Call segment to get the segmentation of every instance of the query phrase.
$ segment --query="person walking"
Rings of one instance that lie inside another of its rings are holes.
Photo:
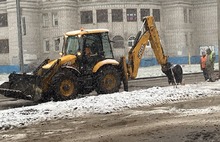
[[[212,50],[209,48],[206,50],[207,56],[206,63],[206,67],[208,75],[208,79],[209,77],[208,81],[213,82],[215,81],[214,74],[214,62],[216,57],[214,51],[210,51]]]
[[[206,52],[204,51],[203,50],[202,55],[200,59],[200,65],[202,72],[203,70],[203,75],[205,79],[205,81],[209,79],[206,67],[206,60],[207,60],[206,56]]]

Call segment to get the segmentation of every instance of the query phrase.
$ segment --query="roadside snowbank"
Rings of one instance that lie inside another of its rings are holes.
[[[220,85],[220,81],[210,83],[206,82],[195,84],[190,84],[182,86],[178,86],[178,89],[172,86],[166,87],[155,87],[143,90],[139,90],[130,92],[122,92],[118,93],[95,96],[90,96],[73,100],[62,102],[49,102],[33,106],[30,106],[5,110],[0,110],[0,129],[2,130],[31,125],[32,124],[36,124],[40,122],[49,120],[67,118],[72,118],[86,115],[91,114],[103,114],[110,113],[136,107],[144,106],[148,106],[186,100],[215,95],[220,93],[219,91]],[[142,68],[139,71],[139,77],[159,76],[164,74],[161,74],[160,66],[152,66],[154,67]],[[200,72],[200,68],[199,65],[189,66],[183,66],[184,73],[196,72]],[[3,74],[5,75],[0,75],[0,84],[7,80],[7,74]],[[214,111],[220,111],[220,107],[219,109]]]
[[[68,118],[83,116],[89,114],[103,114],[110,113],[123,110],[128,108],[132,108],[142,106],[150,106],[154,105],[167,103],[171,102],[180,101],[217,94],[219,92],[213,90],[220,87],[220,81],[212,83],[206,82],[199,84],[180,86],[176,88],[172,86],[166,87],[155,87],[143,90],[134,91],[130,92],[125,92],[110,94],[95,96],[91,96],[78,99],[61,102],[50,102],[33,106],[31,106],[0,111],[0,129],[9,129],[15,127],[20,127],[38,123],[44,121],[55,119]]]

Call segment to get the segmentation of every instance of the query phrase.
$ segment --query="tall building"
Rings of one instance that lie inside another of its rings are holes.
[[[110,30],[110,38],[115,42],[112,44],[116,57],[126,55],[133,42],[134,38],[142,25],[142,17],[150,15],[154,16],[164,50],[165,54],[169,56],[171,61],[175,63],[198,63],[201,48],[211,47],[218,50],[217,0],[138,0],[134,1],[128,0],[20,0],[21,14],[22,40],[24,60],[25,65],[37,64],[47,58],[53,59],[58,57],[62,47],[63,38],[62,37],[65,32],[82,28],[105,28]],[[0,64],[2,69],[6,68],[11,71],[11,67],[19,67],[19,54],[17,22],[16,0],[0,0]],[[146,66],[157,63],[148,59],[154,59],[154,54],[148,44],[140,66]]]

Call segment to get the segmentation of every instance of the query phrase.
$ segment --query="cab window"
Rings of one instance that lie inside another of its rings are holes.
[[[102,43],[101,39],[100,34],[87,34],[89,35],[84,35],[84,48],[89,48],[92,54],[101,53],[99,52],[103,51],[102,47]]]
[[[109,38],[107,31],[106,33],[102,33],[102,41],[104,54],[105,58],[114,58],[113,55],[113,53],[110,42],[108,41],[110,41]]]
[[[79,52],[80,48],[80,44],[77,36],[71,36],[67,38],[66,47],[66,54],[76,54],[78,50]]]

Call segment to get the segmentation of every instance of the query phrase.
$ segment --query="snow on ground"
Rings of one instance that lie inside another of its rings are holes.
[[[163,76],[164,76],[163,72],[161,70],[161,66],[157,65],[158,66],[144,67],[139,68],[138,74],[137,76],[138,78],[145,77]],[[203,72],[200,70],[200,66],[199,64],[195,64],[187,65],[183,64],[185,65],[181,65],[183,70],[184,75],[185,74],[199,72]],[[218,64],[219,63],[215,63],[215,70],[218,70],[219,69]]]
[[[215,95],[219,94],[220,92],[215,91],[220,89],[220,80],[215,82],[203,82],[195,84],[190,84],[179,86],[176,88],[172,86],[166,87],[158,87],[156,86],[148,89],[140,90],[129,92],[124,92],[94,96],[90,96],[73,100],[66,101],[60,102],[49,102],[33,106],[28,106],[24,107],[5,110],[0,110],[0,129],[2,130],[17,127],[27,126],[32,124],[36,124],[40,122],[49,120],[66,118],[70,118],[88,115],[89,114],[103,114],[110,113],[136,107],[145,106],[150,106],[154,105],[186,100],[199,98],[200,97]],[[155,66],[146,68],[141,68],[138,73],[145,76],[143,77],[151,76],[153,71],[155,76],[161,75],[160,67]],[[189,71],[193,69],[193,72],[200,72],[200,66],[192,67],[191,65],[189,70],[189,66],[184,66],[183,70]],[[206,108],[208,109],[203,109],[202,113],[210,113],[210,111],[216,111],[220,112],[220,108]],[[5,75],[0,75],[0,82],[4,82],[7,78],[8,74],[3,74]],[[184,110],[176,110],[173,108],[167,111],[174,111],[177,113],[183,114]],[[196,113],[201,111],[195,110],[188,110],[188,111]],[[150,75],[144,74],[150,72],[152,73]],[[188,114],[186,110],[184,114]],[[153,113],[159,113],[154,111]]]

